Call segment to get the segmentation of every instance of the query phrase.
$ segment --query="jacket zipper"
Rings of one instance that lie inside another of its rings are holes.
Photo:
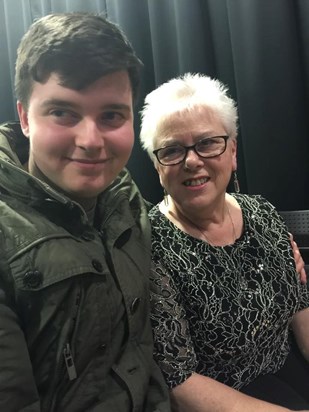
[[[51,394],[51,398],[49,403],[49,407],[47,410],[51,412],[56,410],[55,408],[57,401],[58,393],[60,388],[59,383],[60,378],[63,377],[63,367],[65,364],[65,369],[68,375],[69,381],[71,381],[77,378],[77,372],[75,366],[74,359],[71,348],[70,342],[72,343],[77,328],[78,320],[78,314],[80,306],[81,298],[81,286],[79,283],[79,290],[76,298],[75,305],[75,310],[73,318],[73,321],[70,333],[68,335],[69,338],[62,351],[62,355],[57,366],[56,373],[56,386]]]
[[[77,378],[77,375],[73,357],[71,351],[70,345],[71,344],[67,343],[63,351],[63,354],[69,379],[71,381]]]

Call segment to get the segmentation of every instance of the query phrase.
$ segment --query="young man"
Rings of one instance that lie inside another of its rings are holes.
[[[153,344],[149,315],[148,279],[150,260],[150,231],[143,199],[124,167],[130,155],[133,144],[133,102],[138,88],[140,63],[130,45],[116,26],[101,17],[80,13],[67,13],[43,17],[32,25],[20,43],[16,65],[16,92],[21,131],[18,123],[6,124],[0,131],[0,354],[0,411],[123,412],[170,411],[168,394],[160,372],[152,357]]]

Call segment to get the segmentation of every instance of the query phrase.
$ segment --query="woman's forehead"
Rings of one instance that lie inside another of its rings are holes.
[[[158,134],[163,137],[170,137],[189,133],[192,135],[208,133],[221,133],[225,130],[221,120],[216,112],[208,108],[200,108],[196,110],[193,109],[172,114],[164,119],[158,129]]]

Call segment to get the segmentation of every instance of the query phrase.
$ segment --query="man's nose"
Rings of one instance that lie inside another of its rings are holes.
[[[100,127],[95,120],[84,120],[80,126],[76,140],[76,145],[85,149],[86,150],[95,149],[99,149],[104,146],[104,142],[103,133]]]

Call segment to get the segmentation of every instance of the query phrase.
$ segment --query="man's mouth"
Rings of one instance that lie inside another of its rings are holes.
[[[75,158],[77,159],[71,159],[72,161],[84,164],[97,164],[104,163],[105,160],[103,159],[81,159]]]
[[[194,179],[190,179],[186,180],[183,184],[188,187],[189,186],[198,186],[206,183],[211,179],[208,177],[203,177],[205,178]]]

